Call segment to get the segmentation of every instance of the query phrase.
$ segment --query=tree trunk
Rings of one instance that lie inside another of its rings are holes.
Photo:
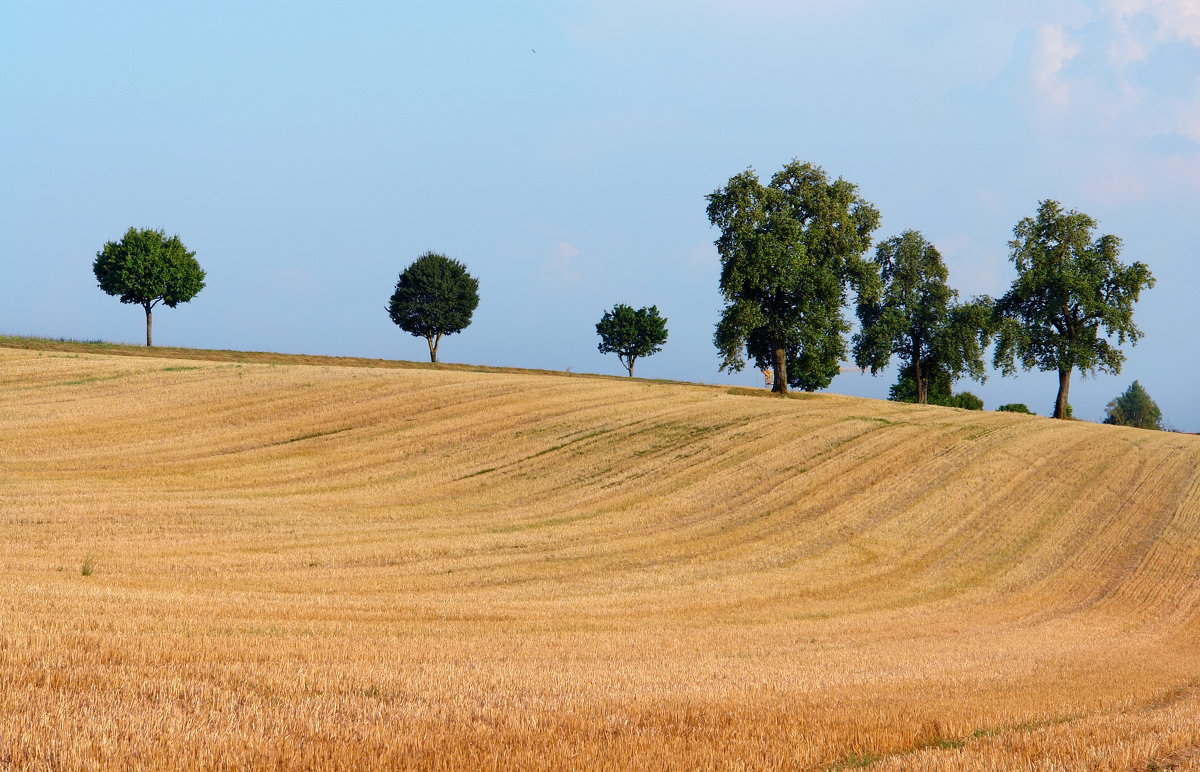
[[[628,376],[632,378],[634,371],[634,363],[635,359],[634,357],[630,357],[627,362]]]
[[[437,363],[437,352],[441,336],[441,332],[435,335],[426,336],[429,348],[431,360],[432,363]]]
[[[913,377],[916,390],[916,400],[918,404],[928,404],[928,380],[924,375],[919,350],[915,350],[913,360]]]
[[[1071,369],[1063,370],[1059,369],[1059,386],[1053,418],[1062,419],[1067,419],[1068,397],[1070,381]]]
[[[152,309],[150,305],[144,306],[146,315],[146,347],[152,347]]]
[[[786,363],[786,351],[782,348],[776,348],[774,351],[774,358],[773,391],[779,393],[784,394],[788,393],[788,389]]]

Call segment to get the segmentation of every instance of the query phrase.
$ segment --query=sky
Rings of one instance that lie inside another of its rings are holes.
[[[1158,403],[1171,427],[1200,433],[1197,285],[1200,274],[1200,5],[1193,0],[1022,0],[975,4],[954,0],[651,0],[467,2],[74,2],[2,0],[0,15],[0,334],[144,342],[144,313],[99,291],[90,266],[98,250],[133,226],[177,233],[207,271],[207,287],[190,303],[154,313],[158,345],[414,359],[428,357],[426,343],[395,328],[385,309],[400,271],[428,249],[461,260],[480,281],[481,302],[471,326],[441,344],[442,361],[622,374],[616,355],[600,355],[594,325],[613,304],[656,305],[668,321],[669,339],[661,353],[637,362],[637,376],[759,386],[759,372],[723,373],[711,336],[720,313],[719,262],[704,197],[749,167],[765,179],[794,158],[852,182],[883,215],[876,241],[916,228],[940,249],[961,296],[1002,295],[1015,277],[1007,249],[1014,225],[1047,198],[1088,214],[1123,241],[1122,262],[1147,262],[1158,283],[1143,294],[1134,318],[1145,334],[1118,375],[1073,376],[1070,396],[1076,417],[1100,421],[1106,404],[1137,378]],[[1021,401],[1043,415],[1052,411],[1057,375],[1024,371],[956,385],[982,396],[988,408]],[[885,398],[895,368],[877,376],[843,373],[828,391]]]

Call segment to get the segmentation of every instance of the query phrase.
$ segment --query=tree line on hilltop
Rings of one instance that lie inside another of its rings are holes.
[[[827,387],[849,355],[857,366],[876,375],[897,358],[901,371],[889,399],[982,409],[982,401],[968,392],[953,393],[953,383],[963,378],[985,381],[984,353],[994,344],[992,365],[1008,376],[1020,367],[1058,373],[1054,418],[1070,417],[1069,390],[1073,371],[1119,373],[1126,357],[1120,347],[1143,337],[1133,320],[1133,306],[1155,279],[1144,262],[1120,263],[1120,238],[1095,234],[1097,221],[1050,199],[1040,202],[1036,214],[1019,221],[1007,246],[1017,275],[1008,291],[996,300],[984,295],[961,301],[938,249],[912,228],[879,242],[868,256],[880,219],[878,210],[844,179],[831,180],[820,166],[793,160],[763,183],[752,168],[735,175],[707,197],[707,217],[719,233],[715,242],[721,262],[719,289],[725,303],[713,337],[723,371],[736,372],[750,362],[772,376],[773,390],[785,394],[790,387],[811,391]],[[147,345],[152,345],[152,308],[189,301],[205,286],[203,269],[178,238],[162,231],[130,228],[120,242],[107,242],[92,265],[101,290],[145,309]],[[466,329],[479,302],[478,281],[460,261],[428,251],[401,272],[386,311],[400,329],[426,340],[434,363],[442,339]],[[596,324],[600,353],[615,353],[632,377],[636,360],[659,352],[667,340],[667,322],[654,306],[637,309],[618,303]],[[1106,422],[1161,428],[1161,415],[1138,382],[1109,406]],[[844,313],[852,294],[859,330],[848,340],[851,326]],[[1016,403],[999,409],[1030,413]]]

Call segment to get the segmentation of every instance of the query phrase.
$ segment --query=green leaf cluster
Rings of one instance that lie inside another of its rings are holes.
[[[1143,386],[1136,379],[1122,394],[1110,402],[1106,408],[1106,415],[1102,423],[1107,424],[1157,430],[1163,430],[1162,412]]]
[[[443,336],[458,333],[468,326],[479,303],[478,280],[468,273],[464,264],[439,253],[425,252],[400,274],[387,310],[392,321],[403,330],[417,337],[425,337],[429,345],[431,361],[436,362],[438,345]]]
[[[856,310],[861,326],[854,339],[855,362],[875,374],[886,367],[893,356],[898,356],[913,383],[916,403],[930,402],[930,385],[943,388],[948,399],[952,382],[965,375],[977,381],[985,380],[984,354],[992,335],[992,302],[984,296],[963,304],[957,302],[958,293],[948,285],[948,271],[938,250],[917,231],[910,230],[878,244],[873,262],[880,274],[880,292],[860,299]]]
[[[107,294],[119,297],[120,302],[141,305],[148,311],[160,303],[172,308],[195,297],[205,285],[205,273],[195,258],[195,251],[188,251],[177,235],[168,237],[163,230],[139,229],[130,227],[119,242],[107,242],[97,254],[93,264],[93,270],[100,288]]]
[[[596,330],[601,339],[598,349],[601,353],[616,353],[632,378],[636,359],[654,354],[661,350],[667,339],[666,319],[660,316],[656,306],[644,307],[636,310],[626,304],[616,304],[611,311],[606,311],[596,326]]]
[[[856,186],[840,178],[831,182],[821,167],[793,160],[763,185],[752,168],[729,179],[726,185],[707,196],[709,221],[721,231],[715,242],[722,262],[720,286],[725,305],[713,339],[722,359],[721,370],[736,371],[745,367],[744,352],[761,368],[775,369],[775,390],[784,391],[789,383],[810,390],[829,385],[845,352],[845,334],[850,328],[842,313],[849,287],[868,292],[878,280],[873,265],[862,257],[879,222],[879,211],[858,195]]]

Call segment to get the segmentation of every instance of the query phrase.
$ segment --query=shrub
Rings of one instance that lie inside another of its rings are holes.
[[[1108,404],[1103,423],[1148,429],[1163,430],[1162,414],[1160,408],[1136,379],[1127,390]]]
[[[1011,403],[1002,405],[997,408],[997,412],[1007,412],[1027,414],[1032,415],[1036,415],[1024,403]]]
[[[984,406],[983,400],[972,393],[967,391],[955,393],[951,399],[946,402],[947,406],[956,407],[968,410],[983,410]]]

